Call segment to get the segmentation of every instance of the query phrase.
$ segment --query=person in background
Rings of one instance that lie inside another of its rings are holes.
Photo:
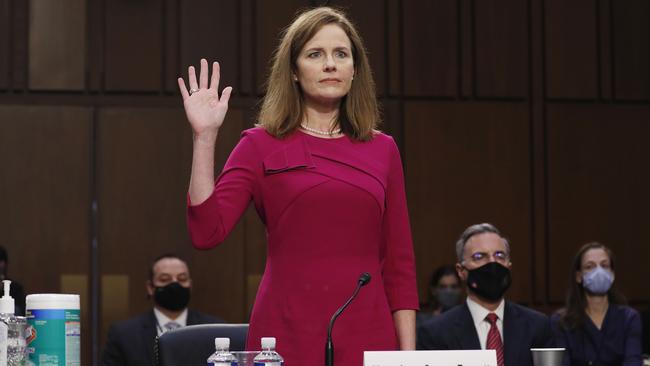
[[[454,267],[450,265],[444,265],[439,267],[432,273],[429,285],[429,303],[421,307],[421,310],[417,313],[416,322],[417,326],[421,325],[426,321],[437,315],[438,315],[461,303],[462,299],[462,293],[460,279]]]
[[[563,366],[597,365],[606,366],[642,366],[641,349],[641,319],[637,311],[625,305],[625,298],[615,290],[614,283],[615,276],[614,267],[614,256],[611,250],[603,244],[595,242],[583,245],[576,254],[569,272],[569,284],[565,307],[551,317],[557,346],[566,348]]]
[[[11,280],[10,296],[14,298],[15,304],[15,314],[21,316],[25,316],[25,298],[26,298],[24,289],[22,285],[14,280],[8,277],[8,269],[9,259],[7,251],[4,247],[0,246],[0,280]],[[4,287],[1,282],[0,283],[0,296],[4,296]]]
[[[467,290],[467,298],[465,303],[455,307],[423,324],[418,330],[418,349],[427,350],[454,350],[495,349],[498,366],[533,366],[530,348],[544,348],[551,347],[553,342],[549,319],[546,315],[505,300],[504,296],[511,283],[511,259],[510,244],[495,226],[486,223],[469,226],[462,234],[456,244],[457,263],[456,269]]]
[[[211,323],[223,323],[221,319],[192,310],[187,307],[190,300],[192,282],[187,264],[184,260],[173,254],[164,254],[154,260],[149,271],[149,277],[146,283],[147,296],[153,300],[153,309],[145,313],[130,319],[111,325],[101,361],[101,366],[153,366],[154,355],[153,351],[155,338],[165,332],[188,325]]]

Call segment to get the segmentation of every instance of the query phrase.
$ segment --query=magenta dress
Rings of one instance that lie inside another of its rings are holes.
[[[369,142],[355,141],[346,136],[334,139],[324,139],[298,131],[283,139],[277,139],[261,128],[245,130],[216,181],[212,195],[200,205],[188,205],[188,227],[194,246],[201,249],[213,248],[224,240],[252,200],[259,215],[265,225],[268,243],[266,268],[257,295],[250,321],[247,349],[259,350],[261,336],[277,337],[277,350],[285,359],[285,366],[319,366],[324,364],[324,352],[328,323],[331,316],[351,295],[362,272],[369,272],[373,279],[361,291],[356,299],[338,319],[333,332],[336,366],[362,366],[363,350],[397,350],[398,346],[392,313],[397,310],[418,308],[414,258],[405,195],[402,167],[398,150],[392,138],[380,132]]]

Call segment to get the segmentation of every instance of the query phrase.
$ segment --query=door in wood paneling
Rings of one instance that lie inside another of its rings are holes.
[[[455,242],[466,227],[475,223],[492,222],[511,240],[514,282],[508,296],[519,301],[528,301],[531,293],[530,203],[529,128],[526,104],[499,103],[407,102],[405,106],[405,154],[407,194],[416,253],[420,294],[425,294],[425,285],[432,270],[442,264],[456,263]]]
[[[551,301],[562,301],[566,289],[569,264],[578,248],[587,242],[598,241],[610,246],[617,256],[617,285],[631,301],[649,301],[646,281],[639,280],[650,276],[647,260],[650,249],[644,242],[647,237],[647,224],[650,217],[647,208],[650,204],[650,173],[647,169],[650,153],[647,137],[650,133],[650,108],[633,106],[553,105],[548,108],[548,197],[549,237],[548,249],[550,259],[549,278]]]

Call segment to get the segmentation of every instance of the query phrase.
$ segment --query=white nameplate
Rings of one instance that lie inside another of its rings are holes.
[[[497,366],[496,354],[495,350],[455,350],[451,351],[364,351],[364,366]]]

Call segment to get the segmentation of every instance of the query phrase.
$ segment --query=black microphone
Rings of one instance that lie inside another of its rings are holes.
[[[334,349],[331,335],[333,327],[335,321],[338,317],[354,299],[357,295],[361,288],[370,282],[371,278],[370,274],[364,271],[360,276],[356,287],[352,295],[343,306],[342,306],[335,312],[330,321],[328,329],[326,345],[325,350],[325,366],[333,366],[334,362]]]

